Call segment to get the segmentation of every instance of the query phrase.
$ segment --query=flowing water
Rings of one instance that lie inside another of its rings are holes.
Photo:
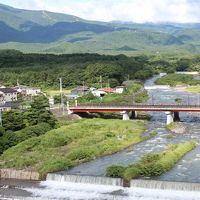
[[[185,134],[173,134],[172,138],[166,136],[170,133],[165,129],[166,117],[164,112],[153,113],[149,113],[152,117],[151,121],[146,126],[146,132],[156,131],[158,133],[155,137],[110,156],[106,156],[80,165],[68,171],[61,172],[48,175],[47,181],[42,182],[38,185],[32,185],[32,187],[25,187],[20,185],[21,189],[30,194],[38,199],[89,199],[101,200],[111,199],[122,200],[126,199],[143,200],[159,199],[166,200],[175,200],[179,199],[184,200],[200,199],[200,185],[195,183],[200,183],[200,144],[200,115],[197,113],[180,113],[180,117],[182,122],[186,128]],[[144,154],[160,152],[165,148],[168,143],[178,143],[192,139],[196,139],[197,143],[196,149],[187,154],[173,169],[161,176],[156,178],[158,180],[142,180],[132,181],[131,188],[125,188],[121,187],[123,184],[121,179],[112,179],[104,177],[105,173],[107,167],[113,164],[127,165],[138,161]],[[181,91],[177,91],[167,86],[165,87],[158,87],[154,86],[154,81],[158,78],[156,77],[146,81],[145,85],[151,97],[148,103],[161,103],[165,104],[175,103],[175,98],[181,98],[185,104],[199,104],[199,95],[197,94]],[[183,190],[180,192],[176,191],[172,193],[171,189]],[[184,182],[182,183],[173,183],[175,182]],[[3,191],[7,191],[5,187]],[[150,189],[143,189],[145,188],[152,188]],[[187,192],[184,190],[191,190]],[[164,191],[160,189],[166,189]]]

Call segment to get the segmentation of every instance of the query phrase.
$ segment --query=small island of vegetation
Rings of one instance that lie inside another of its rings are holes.
[[[145,155],[135,164],[130,165],[126,167],[122,166],[114,165],[107,168],[107,172],[106,175],[110,177],[120,177],[127,181],[129,181],[134,178],[142,177],[146,177],[159,176],[164,173],[171,169],[186,153],[194,149],[196,145],[197,144],[193,141],[188,141],[188,142],[172,145],[172,144],[167,146],[166,150],[160,153],[154,154],[149,154]]]

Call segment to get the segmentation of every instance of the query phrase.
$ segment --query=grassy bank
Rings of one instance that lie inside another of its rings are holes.
[[[196,93],[200,93],[200,86],[191,86],[193,87],[188,87],[187,86],[186,91]]]
[[[114,120],[92,119],[78,121],[80,123],[73,123],[51,131],[41,136],[29,139],[5,151],[0,158],[1,168],[31,169],[32,170],[37,171],[43,175],[49,172],[59,171],[68,169],[71,167],[96,158],[96,157],[114,153],[131,145],[138,143],[147,138],[143,138],[144,126],[144,121],[130,121]]]
[[[183,85],[196,85],[200,84],[200,80],[195,80],[192,75],[176,74],[167,74],[169,75],[164,76],[157,80],[156,81],[155,83],[159,85],[168,85],[172,86]]]
[[[196,145],[194,141],[189,141],[187,142],[174,145],[168,145],[167,149],[164,151],[158,154],[148,154],[142,157],[141,160],[136,163],[137,164],[130,165],[127,167],[113,165],[107,169],[107,176],[114,177],[121,177],[125,179],[127,181],[129,181],[134,178],[141,177],[147,177],[158,176],[170,170],[186,153],[194,149]]]
[[[171,123],[167,125],[166,124],[166,129],[170,131],[174,131],[172,130],[183,127],[180,125],[182,124],[175,122],[173,122]]]

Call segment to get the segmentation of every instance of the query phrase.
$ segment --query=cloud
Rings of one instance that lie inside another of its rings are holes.
[[[47,10],[55,12],[62,12],[62,13],[75,15],[85,19],[93,20],[106,21],[118,20],[121,21],[130,21],[139,23],[148,22],[182,22],[200,22],[200,0],[100,0],[102,1],[96,0],[26,0],[28,1],[20,0],[15,0],[15,6],[20,7],[27,9],[36,9]],[[4,0],[0,0],[2,4]]]

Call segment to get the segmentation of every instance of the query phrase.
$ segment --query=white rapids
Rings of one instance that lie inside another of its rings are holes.
[[[191,192],[187,191],[165,190],[157,189],[150,189],[134,187],[129,188],[125,188],[118,186],[106,186],[100,185],[84,184],[67,182],[51,181],[41,182],[41,188],[26,188],[25,190],[32,193],[32,199],[41,199],[46,200],[44,199],[67,200],[200,200],[200,192],[195,191]]]

